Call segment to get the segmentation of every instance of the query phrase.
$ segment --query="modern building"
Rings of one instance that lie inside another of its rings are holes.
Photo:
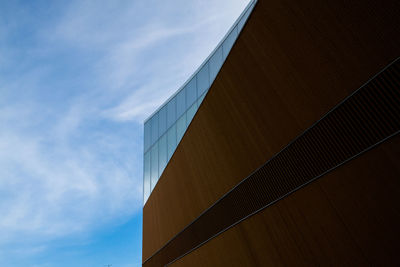
[[[395,0],[316,1],[252,0],[221,42],[201,66],[180,89],[145,121],[144,130],[143,266],[399,266],[398,245],[400,236],[400,85],[400,2]]]

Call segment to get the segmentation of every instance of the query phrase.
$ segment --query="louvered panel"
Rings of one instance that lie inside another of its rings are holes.
[[[252,174],[246,178],[214,204],[152,256],[144,262],[144,266],[162,266],[171,263],[217,235],[296,190],[318,178],[391,137],[399,133],[400,129],[400,60],[397,60],[334,108],[325,116],[287,146]]]

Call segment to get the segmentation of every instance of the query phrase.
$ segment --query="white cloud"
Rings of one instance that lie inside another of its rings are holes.
[[[123,10],[115,10],[115,5],[100,7],[91,1],[85,1],[72,5],[60,24],[56,28],[54,34],[49,34],[67,42],[74,47],[103,52],[94,65],[96,74],[101,87],[113,94],[121,94],[118,104],[106,109],[107,117],[120,121],[134,121],[141,122],[158,106],[183,84],[186,79],[191,75],[214,48],[243,9],[248,1],[244,0],[226,1],[177,1],[174,6],[170,2],[150,1],[138,1],[126,6]],[[111,20],[110,14],[115,15]],[[134,18],[129,21],[129,17]]]
[[[17,23],[34,23],[34,19],[28,17],[30,13],[24,10],[24,20],[20,22],[16,16],[11,23],[13,31],[28,28],[36,29],[31,36],[24,36],[28,43],[21,47],[0,42],[0,130],[0,226],[0,257],[8,252],[16,254],[30,254],[41,253],[52,239],[89,234],[96,230],[123,222],[141,209],[142,201],[141,169],[142,165],[142,122],[185,81],[202,62],[218,42],[245,4],[242,0],[230,1],[191,1],[175,0],[173,6],[170,2],[153,0],[129,1],[112,1],[69,1],[65,9],[48,23],[41,22],[39,27]],[[0,37],[7,36],[9,32],[0,21]],[[11,248],[10,244],[17,244],[20,250]]]
[[[140,208],[141,198],[141,193],[140,179],[132,177],[131,170],[126,170],[124,165],[116,164],[112,154],[109,159],[97,154],[99,152],[87,145],[66,147],[63,139],[50,140],[54,143],[50,148],[44,143],[49,136],[35,137],[19,132],[5,132],[3,128],[0,137],[0,190],[3,191],[0,208],[3,216],[0,217],[0,243],[13,238],[23,233],[25,237],[31,235],[52,238],[78,233],[88,228],[95,228],[128,215]],[[105,148],[96,140],[91,145],[98,146],[99,151]]]

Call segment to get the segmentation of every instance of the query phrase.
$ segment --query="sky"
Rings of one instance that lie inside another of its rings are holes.
[[[247,4],[249,0],[167,0],[106,0],[32,1],[0,0],[0,264],[8,267],[95,266],[132,267],[141,265],[143,121],[188,79],[220,41]]]

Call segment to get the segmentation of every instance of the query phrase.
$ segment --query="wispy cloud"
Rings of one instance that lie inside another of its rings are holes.
[[[96,230],[121,223],[140,210],[142,203],[142,122],[184,82],[209,54],[248,1],[185,1],[181,0],[169,1],[144,0],[134,1],[73,1],[58,4],[53,3],[39,8],[33,3],[22,6],[17,2],[11,1],[0,5],[0,214],[0,258],[6,254],[28,254],[42,253],[51,240],[74,236],[85,236]]]
[[[115,6],[100,7],[87,0],[72,6],[56,28],[54,34],[46,34],[66,41],[71,47],[94,51],[102,51],[101,55],[95,62],[93,71],[101,84],[99,87],[119,96],[116,104],[106,110],[107,117],[120,121],[135,121],[140,122],[173,93],[194,71],[208,55],[225,33],[233,21],[248,2],[240,0],[232,1],[209,1],[179,1],[173,6],[170,2],[150,1],[139,1],[125,7],[121,15],[110,17],[110,13],[115,15]]]
[[[57,134],[53,137],[45,133],[41,136],[34,136],[16,131],[9,131],[2,129],[0,136],[0,187],[5,191],[2,195],[1,208],[3,215],[0,219],[0,229],[5,230],[0,232],[0,240],[4,241],[10,238],[14,238],[13,234],[32,234],[51,238],[75,233],[90,228],[97,227],[104,223],[108,223],[110,219],[116,219],[120,216],[131,214],[140,207],[140,193],[141,189],[139,177],[131,177],[135,174],[124,164],[119,164],[115,149],[124,145],[125,141],[119,141],[115,136],[107,139],[105,144],[101,133],[96,135],[89,134],[93,141],[85,144],[75,145],[72,141],[73,135],[70,128],[61,133],[57,122],[54,129]],[[66,125],[71,125],[66,116]],[[109,153],[108,157],[104,157],[104,153]],[[76,127],[76,121],[71,123]],[[53,132],[50,126],[49,133]]]

